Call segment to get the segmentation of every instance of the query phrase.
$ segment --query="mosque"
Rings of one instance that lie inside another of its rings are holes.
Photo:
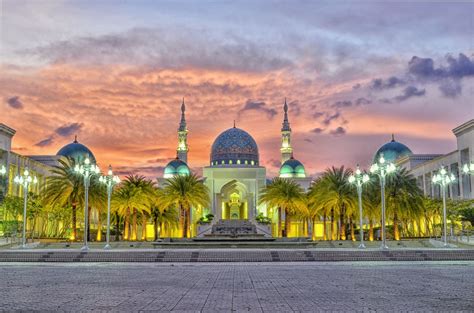
[[[227,129],[217,136],[211,147],[209,165],[203,168],[203,179],[210,192],[211,204],[209,208],[194,208],[193,226],[199,218],[208,214],[212,214],[215,221],[226,220],[247,220],[253,223],[258,214],[271,218],[275,223],[277,218],[275,212],[263,205],[259,205],[259,197],[262,189],[268,182],[265,166],[261,166],[258,146],[254,138],[246,130],[236,127],[234,122],[234,127]],[[293,149],[291,143],[291,129],[288,117],[288,105],[285,99],[283,107],[284,116],[281,131],[281,158],[280,177],[295,180],[305,191],[309,188],[312,178],[307,175],[303,163],[293,157]],[[183,100],[181,107],[181,118],[178,129],[178,136],[177,157],[168,163],[164,169],[163,176],[157,179],[160,185],[166,184],[166,179],[177,175],[188,175],[190,171],[187,161],[189,148],[187,141],[188,132],[185,114],[186,107]],[[206,227],[195,227],[192,231],[193,235],[198,236],[204,235],[210,231],[210,225]],[[255,223],[259,232],[271,236],[276,230],[272,227],[266,228],[262,225]],[[294,221],[291,226],[291,233],[297,237],[302,231],[302,225]]]

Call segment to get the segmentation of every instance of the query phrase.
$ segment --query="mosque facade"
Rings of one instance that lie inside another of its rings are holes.
[[[228,220],[247,220],[255,222],[255,218],[259,215],[271,218],[276,223],[276,213],[259,202],[260,193],[268,182],[266,167],[261,165],[258,145],[252,135],[243,129],[236,127],[234,122],[234,127],[225,130],[217,136],[211,147],[209,164],[203,168],[203,179],[210,192],[209,196],[211,204],[209,208],[193,208],[193,223],[201,217],[211,213],[214,217],[213,221]],[[291,129],[288,114],[288,105],[285,99],[283,107],[283,121],[281,131],[281,164],[279,176],[296,181],[303,189],[307,190],[311,184],[312,178],[307,175],[303,163],[293,157],[293,148],[291,144]],[[186,109],[184,99],[181,108],[181,118],[178,129],[178,136],[177,157],[169,162],[164,169],[163,176],[158,179],[160,185],[166,184],[166,179],[178,175],[187,175],[191,172],[187,162],[188,158],[187,129],[185,113]],[[204,235],[210,228],[202,227],[200,231],[196,226],[192,232],[196,236]],[[267,229],[255,223],[258,231],[271,235],[275,232],[271,228]],[[293,222],[292,229],[295,235],[299,233],[301,228],[298,222]]]

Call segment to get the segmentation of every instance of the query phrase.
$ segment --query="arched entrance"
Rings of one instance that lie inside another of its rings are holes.
[[[222,187],[221,192],[221,215],[222,219],[249,219],[249,202],[247,190],[244,184],[240,183],[235,180],[233,180]]]

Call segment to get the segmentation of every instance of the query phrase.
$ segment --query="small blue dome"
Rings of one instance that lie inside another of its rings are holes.
[[[173,176],[180,175],[190,175],[190,171],[188,165],[183,161],[177,158],[168,163],[164,170],[164,174],[163,177],[166,178],[172,178]]]
[[[384,159],[388,162],[395,162],[397,159],[413,154],[411,150],[405,145],[399,142],[395,141],[394,137],[392,135],[392,140],[381,147],[379,148],[374,157],[374,163],[377,162],[380,157],[380,156],[383,152]]]
[[[226,166],[230,165],[235,166],[258,166],[259,162],[259,156],[258,147],[252,136],[244,130],[234,127],[222,132],[215,140],[211,149],[211,156],[210,160],[211,166]]]
[[[302,178],[306,177],[305,169],[302,163],[292,157],[283,163],[280,169],[280,177],[285,178],[293,178],[298,177]]]
[[[91,163],[95,164],[96,162],[95,156],[93,154],[89,148],[88,148],[84,145],[78,142],[76,137],[76,139],[71,143],[66,145],[60,149],[57,153],[58,157],[60,154],[60,156],[69,157],[73,159],[77,162],[82,162],[88,156],[91,162]]]

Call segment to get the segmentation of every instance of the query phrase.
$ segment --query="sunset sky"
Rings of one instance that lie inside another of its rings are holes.
[[[248,131],[257,141],[260,151],[260,163],[266,167],[269,178],[279,169],[282,108],[285,96],[288,100],[295,158],[303,162],[311,175],[333,165],[368,164],[376,149],[391,138],[391,133],[417,153],[446,153],[455,149],[454,127],[474,117],[474,2],[411,2],[352,1],[189,1],[38,1],[2,0],[1,7],[0,121],[17,130],[13,145],[19,154],[54,154],[77,135],[79,140],[91,149],[102,166],[111,164],[122,173],[132,172],[154,177],[161,175],[163,166],[175,156],[181,99],[185,97],[189,135],[189,166],[199,172],[201,167],[209,164],[210,147],[216,136],[236,122],[237,126]]]

